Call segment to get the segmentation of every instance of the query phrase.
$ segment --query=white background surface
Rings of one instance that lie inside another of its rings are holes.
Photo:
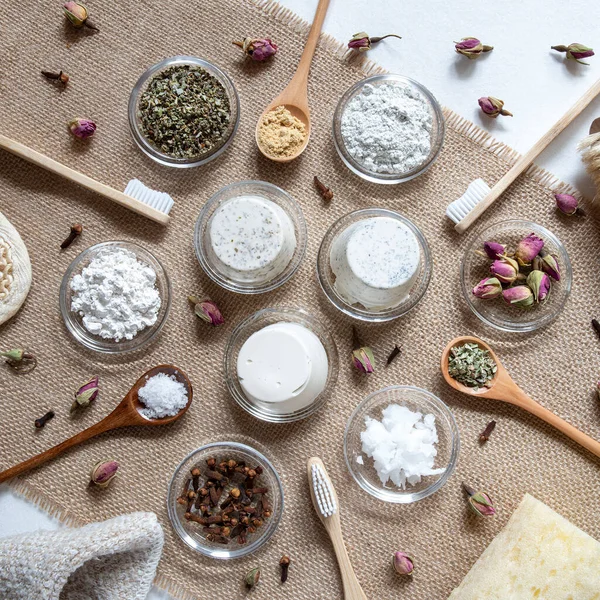
[[[595,0],[505,0],[501,3],[477,0],[332,0],[324,30],[341,41],[347,41],[356,31],[366,31],[371,37],[394,33],[403,36],[402,40],[391,38],[375,46],[368,55],[390,71],[417,79],[432,91],[441,103],[489,131],[499,140],[521,152],[526,151],[600,76],[600,4]],[[593,187],[585,174],[575,149],[577,142],[587,134],[591,121],[600,115],[600,97],[550,146],[537,162],[566,182],[574,184],[587,196],[593,196]],[[0,493],[0,536],[57,526],[54,522],[35,508],[2,489]],[[589,59],[590,67],[564,60],[564,55],[550,50],[550,45],[580,42],[598,49],[598,56]],[[453,41],[473,35],[496,48],[473,62],[454,52]],[[476,99],[487,94],[503,99],[514,117],[491,119],[480,114]],[[279,0],[307,20],[311,20],[318,0]],[[267,35],[271,32],[239,32],[245,35]],[[154,600],[166,597],[159,593],[148,596]],[[285,53],[285,40],[275,40],[281,47]]]

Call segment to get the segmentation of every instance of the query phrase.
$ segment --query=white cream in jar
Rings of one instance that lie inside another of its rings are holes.
[[[256,195],[246,195],[229,199],[220,206],[211,217],[208,226],[208,234],[210,238],[210,250],[215,266],[222,274],[231,279],[242,282],[262,283],[278,277],[288,266],[293,256],[296,246],[296,239],[293,222],[286,212],[272,200]]]
[[[335,277],[334,288],[345,301],[352,305],[361,304],[364,308],[377,311],[396,307],[407,298],[419,271],[421,253],[418,239],[408,226],[398,220],[388,217],[371,217],[354,223],[347,228],[333,241],[330,253],[330,264]]]
[[[267,410],[279,414],[289,414],[306,408],[312,404],[325,388],[328,375],[328,360],[325,348],[317,335],[302,325],[288,322],[280,322],[265,327],[250,336],[240,350],[237,362],[237,373],[241,387],[249,400]]]

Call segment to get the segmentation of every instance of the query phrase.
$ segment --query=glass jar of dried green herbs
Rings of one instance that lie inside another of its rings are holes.
[[[159,162],[175,166],[196,166],[204,163],[220,154],[231,140],[239,122],[239,99],[230,79],[216,67],[205,61],[191,57],[173,57],[151,67],[138,81],[131,95],[129,106],[129,117],[134,139],[143,151]]]

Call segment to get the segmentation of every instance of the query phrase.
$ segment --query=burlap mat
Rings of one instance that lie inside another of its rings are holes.
[[[566,219],[557,216],[551,194],[554,178],[537,170],[519,180],[480,224],[510,217],[528,218],[547,226],[565,243],[574,264],[573,294],[557,322],[536,334],[505,336],[483,326],[468,314],[459,290],[459,264],[467,238],[457,236],[443,211],[478,176],[493,184],[506,171],[515,153],[491,140],[473,125],[449,114],[445,147],[436,165],[424,176],[401,186],[376,186],[355,178],[338,160],[330,134],[332,113],[341,92],[366,73],[340,56],[332,40],[322,39],[309,80],[315,132],[304,156],[285,168],[259,158],[253,139],[254,125],[264,105],[284,87],[298,60],[307,31],[306,24],[276,5],[232,0],[207,0],[195,8],[182,0],[148,0],[136,6],[104,1],[91,6],[100,34],[77,33],[63,23],[59,3],[41,2],[19,11],[5,3],[0,18],[0,50],[4,63],[0,84],[0,131],[120,189],[134,176],[176,198],[172,223],[167,230],[5,153],[0,153],[0,208],[23,235],[33,260],[34,285],[23,311],[0,330],[0,347],[27,346],[40,356],[37,371],[22,377],[0,368],[0,468],[6,468],[70,436],[108,414],[142,372],[157,363],[172,362],[188,372],[196,389],[195,401],[186,417],[169,429],[130,429],[101,436],[22,479],[15,487],[68,521],[89,522],[136,510],[156,511],[165,528],[166,543],[157,583],[183,599],[230,599],[244,596],[241,580],[247,569],[260,563],[264,574],[253,598],[341,598],[341,585],[331,546],[311,507],[305,473],[305,459],[314,454],[324,459],[340,496],[342,524],[350,557],[368,597],[375,599],[405,598],[427,600],[445,599],[511,514],[524,492],[530,492],[595,537],[600,538],[600,509],[596,498],[600,483],[600,462],[539,421],[510,406],[483,400],[475,401],[451,391],[439,377],[438,357],[447,341],[458,334],[477,333],[493,344],[517,382],[540,402],[592,436],[600,439],[600,405],[595,396],[600,342],[590,327],[590,319],[598,313],[598,235],[591,219]],[[350,210],[379,205],[400,211],[424,230],[435,261],[430,289],[416,310],[391,324],[361,329],[377,353],[377,373],[364,379],[355,375],[347,358],[351,343],[350,321],[333,310],[321,293],[314,274],[319,241],[331,223]],[[286,492],[286,512],[276,536],[260,554],[232,563],[214,562],[194,554],[171,532],[164,500],[170,476],[181,458],[202,443],[242,434],[268,447],[280,471]],[[342,435],[349,414],[364,395],[390,384],[412,384],[432,390],[452,407],[463,439],[457,472],[439,493],[412,506],[393,506],[371,499],[350,479],[342,456]],[[342,358],[336,395],[316,416],[292,425],[264,424],[242,412],[227,394],[223,381],[222,356],[227,338],[236,324],[258,309],[280,304],[306,307],[330,323]],[[84,247],[111,239],[132,239],[152,250],[164,263],[173,281],[173,307],[160,341],[141,355],[109,360],[86,351],[66,333],[58,308],[59,283],[68,264]],[[192,248],[193,226],[202,204],[221,186],[240,179],[263,179],[285,188],[301,203],[309,224],[308,252],[298,273],[283,289],[258,297],[237,296],[212,285],[200,269]],[[243,122],[227,154],[204,168],[182,171],[158,167],[137,150],[128,132],[127,103],[132,86],[148,65],[173,54],[193,54],[215,62],[231,75],[241,96]],[[497,499],[499,517],[485,522],[469,517],[459,485],[463,479],[485,488]],[[276,59],[264,65],[245,62],[231,39],[267,33],[282,46]],[[228,322],[216,331],[195,320],[185,298],[191,292],[209,294],[219,303]],[[78,420],[69,419],[68,409],[74,389],[97,372],[103,389],[99,401]],[[111,456],[123,464],[119,479],[105,491],[87,489],[88,470],[95,461]],[[89,145],[72,141],[64,125],[74,115],[94,118],[98,133]],[[411,550],[418,566],[412,582],[394,576],[389,563],[395,549]],[[62,93],[40,77],[40,68],[64,69],[73,79]],[[64,253],[58,247],[74,219],[85,224],[84,237]],[[311,184],[316,173],[336,192],[332,204],[325,207]],[[491,417],[499,421],[492,440],[481,449],[477,435]],[[292,557],[289,582],[280,586],[278,560],[284,552]],[[33,420],[52,407],[58,415],[44,430],[34,431]],[[395,342],[402,346],[402,354],[389,369],[382,363]]]

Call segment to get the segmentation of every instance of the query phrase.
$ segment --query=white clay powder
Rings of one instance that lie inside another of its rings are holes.
[[[436,445],[438,441],[434,415],[411,411],[408,407],[390,403],[382,412],[382,422],[366,416],[365,421],[366,429],[361,433],[362,451],[374,460],[374,466],[383,485],[390,480],[397,486],[403,489],[408,485],[414,485],[420,482],[423,476],[442,474],[446,469],[435,469],[434,464],[437,453]],[[356,461],[363,464],[361,455]]]
[[[91,333],[103,338],[117,341],[133,339],[140,331],[155,324],[161,304],[160,294],[156,286],[156,274],[153,268],[137,260],[135,253],[122,248],[101,250],[82,271],[73,277],[70,286],[73,292],[70,309],[82,317],[84,327]]]
[[[422,165],[429,156],[431,148],[432,114],[428,102],[416,89],[401,83],[384,83],[376,85],[366,84],[359,93],[348,102],[341,119],[341,133],[348,153],[367,170],[378,173],[406,173]]]
[[[138,390],[138,397],[140,401],[145,407],[140,412],[149,419],[157,419],[175,415],[185,407],[188,401],[188,396],[186,387],[182,382],[178,381],[174,375],[168,375],[164,373],[160,373],[148,378],[144,386]]]

